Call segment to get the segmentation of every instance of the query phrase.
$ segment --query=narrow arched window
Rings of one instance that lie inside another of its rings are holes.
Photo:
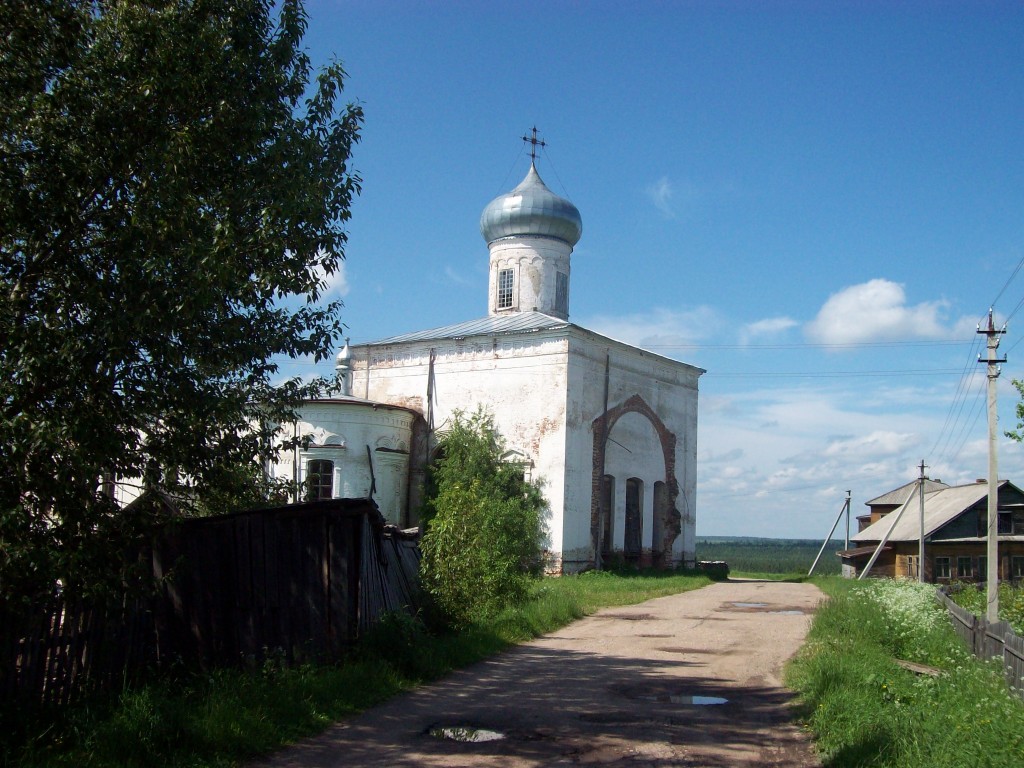
[[[623,552],[628,557],[641,555],[642,542],[643,480],[634,477],[626,480],[625,518],[624,525],[624,539]]]
[[[498,271],[497,298],[496,305],[498,309],[508,309],[513,307],[514,273],[512,269],[504,269]]]
[[[613,549],[613,524],[614,512],[615,480],[613,476],[607,474],[602,477],[601,488],[600,506],[599,511],[601,531],[601,554],[607,556]]]

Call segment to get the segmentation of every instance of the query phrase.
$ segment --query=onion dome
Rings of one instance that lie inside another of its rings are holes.
[[[582,233],[582,221],[579,211],[571,202],[554,194],[548,189],[532,164],[524,179],[515,189],[492,200],[483,211],[480,222],[481,234],[488,243],[504,238],[519,236],[537,236],[554,238],[573,246],[579,241]]]

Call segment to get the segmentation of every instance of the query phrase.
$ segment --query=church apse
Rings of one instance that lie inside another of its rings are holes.
[[[640,395],[634,395],[591,422],[594,444],[591,504],[591,527],[594,550],[602,553],[603,559],[609,557],[642,566],[666,566],[672,564],[672,544],[682,531],[682,517],[675,505],[680,491],[675,476],[675,436],[656,413]]]

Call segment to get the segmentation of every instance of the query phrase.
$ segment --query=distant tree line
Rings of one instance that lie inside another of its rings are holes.
[[[728,563],[732,572],[742,572],[776,574],[789,573],[807,573],[821,547],[821,541],[802,539],[776,539],[741,537],[698,537],[696,541],[696,555],[698,560],[721,560]],[[830,540],[814,572],[821,575],[837,575],[841,572],[840,561],[836,553],[843,549],[843,540]]]

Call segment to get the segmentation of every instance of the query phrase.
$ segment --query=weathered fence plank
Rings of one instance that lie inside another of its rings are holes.
[[[373,501],[340,499],[285,506],[213,518],[176,520],[155,534],[148,556],[156,590],[145,599],[128,598],[107,605],[87,605],[59,599],[33,608],[0,606],[0,697],[14,706],[64,705],[90,689],[116,687],[151,667],[159,668],[178,662],[203,667],[257,663],[270,656],[292,662],[336,658],[387,611],[415,610],[419,560],[418,537],[386,527]]]
[[[976,616],[955,603],[946,592],[949,587],[939,588],[936,594],[938,600],[946,609],[956,632],[972,650],[973,655],[981,659],[1000,659],[1007,682],[1024,697],[1024,639],[1016,634],[1008,622],[989,623],[986,618]]]

